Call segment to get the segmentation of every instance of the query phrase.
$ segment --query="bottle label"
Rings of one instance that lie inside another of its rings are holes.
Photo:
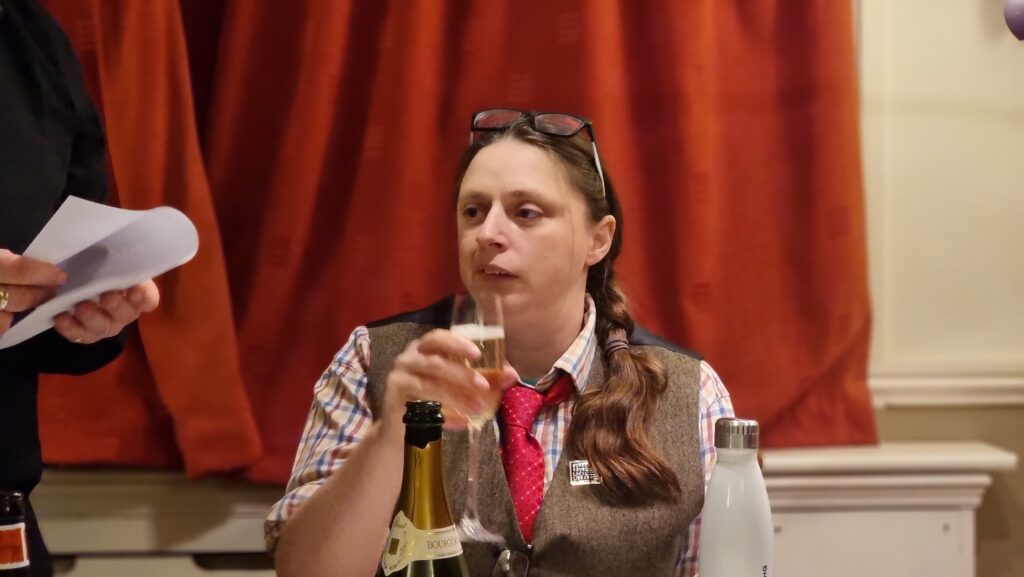
[[[462,547],[455,526],[438,529],[422,530],[414,526],[403,511],[399,511],[392,524],[387,545],[381,564],[385,575],[389,575],[404,568],[414,561],[441,559],[458,556],[463,553]]]
[[[0,571],[10,569],[22,568],[30,566],[27,548],[25,522],[8,525],[0,525]]]

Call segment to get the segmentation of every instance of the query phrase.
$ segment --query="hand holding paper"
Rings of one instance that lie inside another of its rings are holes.
[[[198,236],[195,228],[185,215],[173,208],[161,207],[145,211],[130,211],[69,197],[20,258],[6,251],[0,252],[0,305],[7,298],[7,309],[0,312],[0,349],[15,345],[54,326],[69,340],[87,344],[115,334],[142,313],[156,308],[160,295],[150,279],[191,260],[198,250]]]
[[[63,313],[54,318],[54,325],[58,333],[74,343],[89,344],[118,334],[129,324],[133,322],[144,312],[150,312],[156,308],[159,302],[159,290],[151,279],[122,291],[112,291],[102,294],[95,302],[87,300],[79,303],[68,313]]]
[[[0,249],[0,334],[7,330],[15,313],[27,311],[52,298],[56,293],[58,287],[65,282],[66,276],[59,268],[51,264],[15,254],[5,249]]]

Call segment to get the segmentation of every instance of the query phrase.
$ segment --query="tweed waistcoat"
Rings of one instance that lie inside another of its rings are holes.
[[[586,457],[562,453],[538,514],[530,556],[530,576],[672,576],[686,544],[687,528],[702,509],[704,493],[703,467],[699,451],[698,429],[700,360],[639,330],[631,336],[631,346],[651,353],[665,364],[670,384],[659,402],[650,434],[656,451],[677,472],[683,489],[680,501],[637,505],[614,504],[601,497],[599,486],[569,484],[569,461]],[[370,324],[371,360],[368,378],[368,397],[372,413],[378,415],[385,381],[396,356],[414,339],[448,322],[444,301],[431,307]],[[480,436],[479,513],[484,526],[503,535],[509,547],[523,551],[528,549],[521,535],[502,465],[493,426],[487,425]],[[466,433],[446,430],[444,434],[444,473],[452,515],[460,519],[465,498],[466,470]],[[491,545],[463,543],[471,576],[501,575],[495,564],[500,550]],[[600,388],[604,383],[604,355],[597,353],[585,390]]]

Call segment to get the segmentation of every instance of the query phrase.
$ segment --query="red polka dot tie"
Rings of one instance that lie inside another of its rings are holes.
[[[573,389],[573,380],[566,372],[543,395],[529,386],[515,386],[504,393],[501,408],[501,416],[504,426],[501,455],[521,532],[526,542],[531,543],[534,525],[543,497],[544,469],[544,453],[539,443],[532,433],[532,427],[541,406],[559,404],[568,398]]]

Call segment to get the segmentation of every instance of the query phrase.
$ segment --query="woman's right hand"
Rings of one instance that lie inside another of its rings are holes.
[[[454,429],[466,428],[467,420],[461,415],[480,413],[486,409],[483,399],[491,385],[482,375],[468,366],[468,361],[479,359],[481,352],[476,344],[445,329],[436,329],[411,342],[397,358],[387,380],[384,396],[382,423],[386,426],[401,425],[407,400],[437,400],[446,408],[446,427]],[[516,381],[515,372],[507,365],[500,386],[504,389]]]
[[[15,313],[32,309],[53,297],[59,286],[65,282],[66,274],[56,265],[15,254],[5,249],[0,249],[0,306],[0,336],[9,329]]]

